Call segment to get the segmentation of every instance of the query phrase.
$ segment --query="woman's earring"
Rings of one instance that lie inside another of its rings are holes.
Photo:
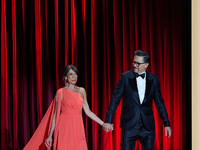
[[[64,81],[66,87],[67,84],[67,80],[66,77]]]

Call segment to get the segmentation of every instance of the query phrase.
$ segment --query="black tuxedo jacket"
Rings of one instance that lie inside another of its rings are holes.
[[[146,87],[145,96],[142,104],[140,104],[139,96],[137,86],[136,78],[134,74],[133,70],[130,70],[121,74],[121,76],[119,80],[112,96],[111,101],[107,110],[106,115],[105,123],[111,123],[115,112],[117,107],[119,103],[123,96],[123,101],[121,113],[121,119],[120,127],[123,129],[132,130],[137,124],[141,116],[145,127],[149,130],[155,130],[155,123],[153,115],[152,106],[152,102],[154,99],[156,107],[161,118],[164,122],[164,126],[170,126],[169,119],[168,121],[168,116],[164,103],[163,99],[161,94],[159,81],[157,76],[147,71],[146,72]]]

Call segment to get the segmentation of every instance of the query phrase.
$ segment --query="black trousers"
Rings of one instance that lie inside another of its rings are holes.
[[[153,150],[154,148],[155,131],[149,131],[144,127],[141,117],[139,121],[139,122],[134,130],[127,130],[121,129],[121,150],[134,150],[135,146],[135,143],[138,138],[140,141],[142,150]]]

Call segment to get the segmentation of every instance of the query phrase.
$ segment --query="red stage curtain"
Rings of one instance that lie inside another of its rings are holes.
[[[73,64],[79,68],[79,76],[78,85],[84,87],[87,92],[88,102],[92,111],[97,115],[104,120],[107,108],[109,104],[112,93],[122,72],[132,69],[131,61],[134,56],[134,51],[140,49],[148,52],[151,57],[150,65],[148,71],[157,74],[160,80],[161,89],[173,131],[172,137],[168,140],[164,135],[163,124],[154,106],[154,113],[156,124],[155,150],[169,150],[185,149],[185,102],[182,96],[183,85],[182,80],[182,7],[181,0],[151,0],[147,1],[139,0],[92,0],[88,1],[84,0],[79,1],[73,0],[31,0],[27,1],[23,0],[1,0],[1,81],[1,149],[21,149],[25,146],[37,127],[52,100],[57,89],[64,86],[62,79],[62,72],[65,65],[69,64]],[[87,141],[89,149],[116,150],[120,150],[120,114],[122,103],[120,103],[113,119],[114,127],[114,131],[109,133],[104,132],[101,126],[89,119],[83,113]],[[135,150],[140,150],[140,145],[137,141]]]

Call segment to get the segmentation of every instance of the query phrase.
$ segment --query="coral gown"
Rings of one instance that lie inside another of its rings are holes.
[[[87,150],[87,145],[86,143],[84,127],[82,117],[82,113],[83,99],[80,94],[77,93],[63,88],[62,88],[58,90],[58,99],[57,110],[55,126],[54,132],[53,147],[54,150]],[[42,120],[37,129],[28,143],[23,150],[45,150],[47,149],[45,145],[44,144],[50,130],[53,115],[55,112],[55,97],[51,104]],[[62,100],[61,99],[61,95],[63,95]]]

